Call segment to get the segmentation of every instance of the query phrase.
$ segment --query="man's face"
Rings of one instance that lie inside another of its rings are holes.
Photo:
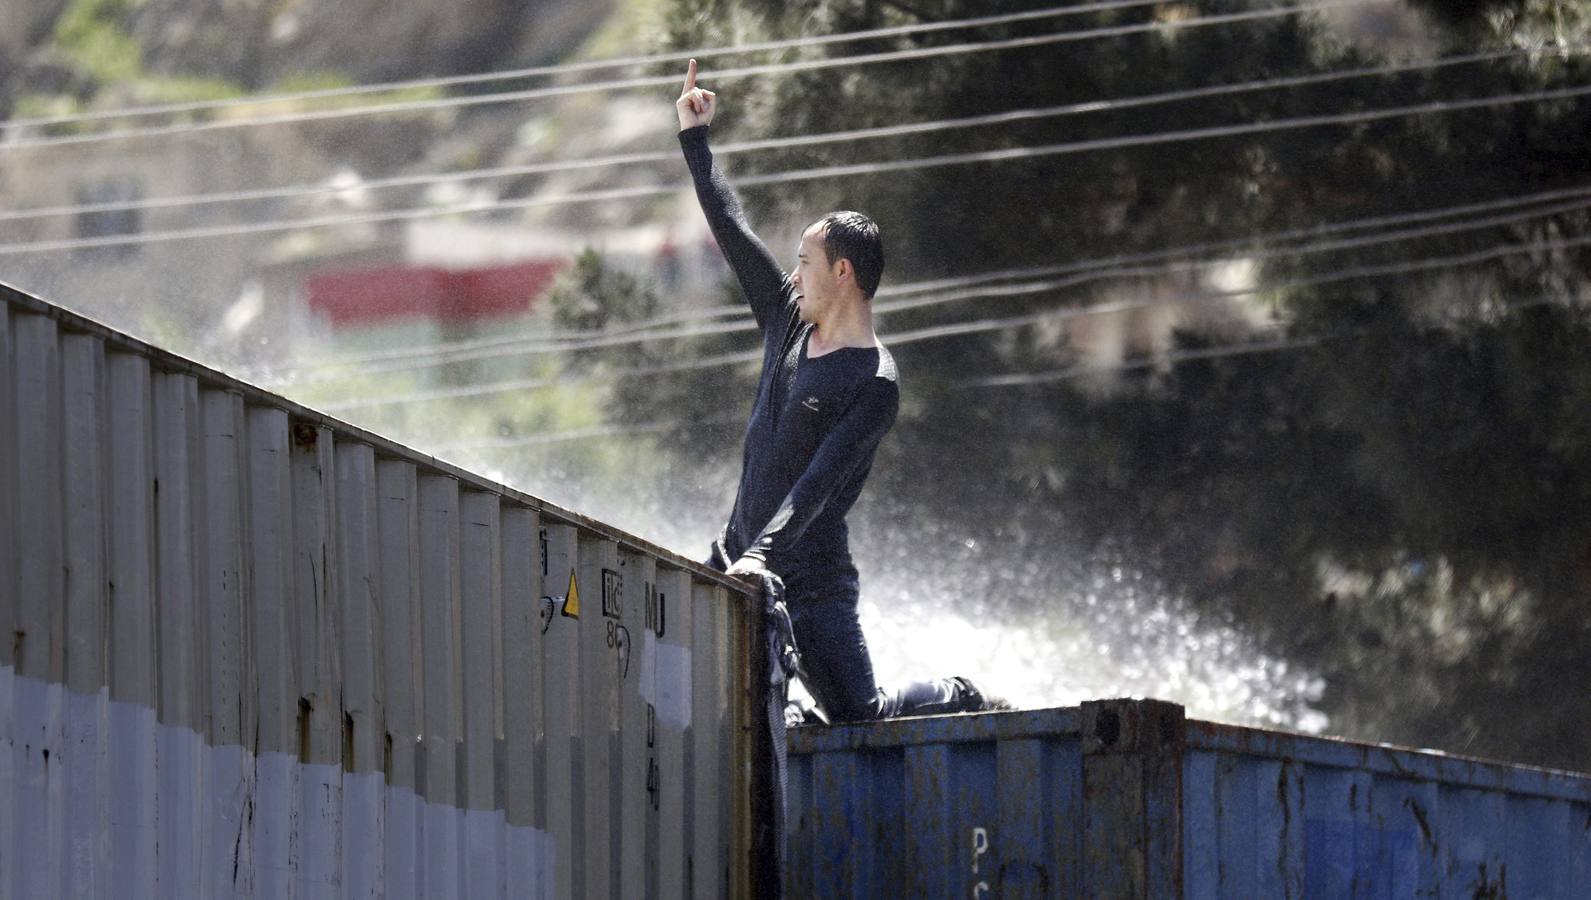
[[[815,323],[835,301],[836,285],[835,265],[829,263],[824,244],[825,228],[821,225],[812,225],[804,232],[798,250],[797,262],[792,279],[798,295],[798,303],[802,320]]]

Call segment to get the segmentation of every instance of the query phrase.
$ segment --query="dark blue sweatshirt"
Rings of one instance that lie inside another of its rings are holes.
[[[717,242],[739,282],[763,336],[763,368],[744,443],[743,467],[735,504],[723,537],[730,562],[747,555],[762,559],[794,594],[804,584],[842,573],[854,574],[845,519],[868,475],[877,446],[896,418],[899,396],[895,363],[884,347],[838,349],[815,359],[805,355],[813,325],[800,321],[793,283],[749,226],[731,186],[714,163],[708,144],[708,125],[680,131],[680,141],[703,210]]]

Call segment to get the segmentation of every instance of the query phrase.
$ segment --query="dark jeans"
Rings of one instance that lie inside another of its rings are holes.
[[[874,720],[894,717],[972,711],[976,702],[952,679],[909,682],[893,690],[882,690],[877,684],[858,615],[859,581],[853,571],[819,579],[803,578],[786,586],[786,601],[802,663],[801,681],[830,723]]]

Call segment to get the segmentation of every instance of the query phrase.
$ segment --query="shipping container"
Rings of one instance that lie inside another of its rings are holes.
[[[907,719],[869,725],[795,728],[789,736],[789,894],[796,897],[1292,898],[1584,898],[1591,895],[1591,777],[1386,746],[1188,720],[1179,705],[1149,700],[1111,700],[1047,710]]]
[[[627,534],[362,431],[9,288],[0,287],[0,679],[0,900],[69,896],[132,898],[290,897],[747,897],[760,877],[752,829],[768,817],[758,752],[758,611],[734,581]]]

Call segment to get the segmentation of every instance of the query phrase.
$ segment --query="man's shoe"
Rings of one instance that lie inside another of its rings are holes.
[[[814,724],[827,724],[818,712],[816,708],[798,699],[793,699],[788,702],[784,712],[785,728],[792,728]]]
[[[962,676],[955,676],[950,679],[959,689],[959,704],[963,712],[1000,711],[1009,711],[1017,708],[1003,697],[988,693],[970,679]]]

